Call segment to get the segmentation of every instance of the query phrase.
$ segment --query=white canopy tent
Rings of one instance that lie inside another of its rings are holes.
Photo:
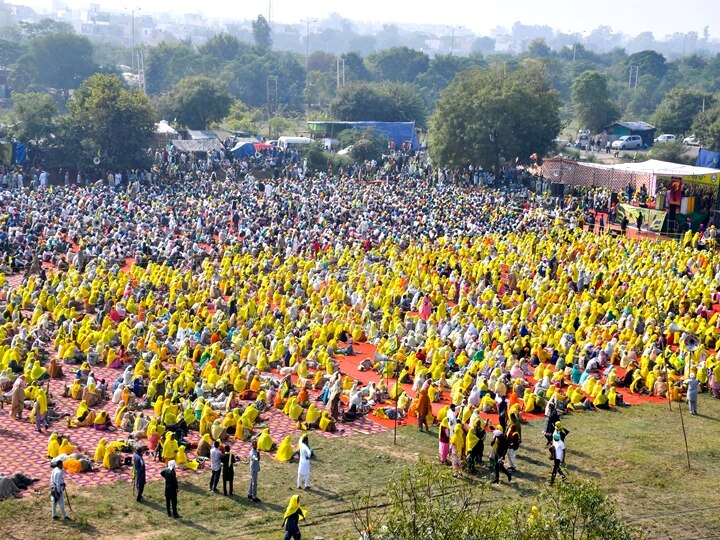
[[[544,175],[552,181],[572,185],[588,187],[605,187],[615,191],[620,191],[629,183],[635,190],[644,184],[649,195],[654,196],[658,187],[658,178],[682,177],[684,181],[707,185],[717,185],[720,178],[720,170],[704,167],[699,167],[656,160],[632,163],[605,164],[582,162],[576,162],[561,158],[552,158],[544,161],[542,168]]]
[[[155,125],[156,128],[155,131],[157,134],[161,134],[166,135],[170,137],[179,135],[178,131],[173,128],[166,120],[162,120]]]

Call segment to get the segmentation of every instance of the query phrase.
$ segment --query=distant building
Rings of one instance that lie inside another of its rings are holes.
[[[611,142],[623,136],[632,135],[637,135],[641,136],[644,145],[648,146],[652,146],[654,142],[656,127],[642,121],[619,121],[605,127],[604,130],[608,135]]]

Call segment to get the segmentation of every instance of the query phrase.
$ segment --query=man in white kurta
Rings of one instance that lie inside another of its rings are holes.
[[[301,489],[301,484],[304,480],[304,489],[310,489],[310,466],[311,450],[308,444],[308,440],[307,435],[303,435],[300,441],[299,454],[299,463],[297,481],[297,488]]]

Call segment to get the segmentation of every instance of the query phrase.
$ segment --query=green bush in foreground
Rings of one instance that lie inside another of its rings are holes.
[[[387,505],[372,506],[376,499],[369,493],[359,498],[353,505],[354,523],[363,540],[406,540],[422,538],[426,540],[488,540],[502,538],[521,540],[631,540],[643,538],[643,532],[627,524],[619,517],[614,502],[604,495],[593,481],[574,482],[570,481],[544,487],[538,496],[527,504],[517,504],[495,509],[484,510],[486,487],[484,483],[458,482],[447,469],[422,463],[415,468],[407,468],[388,486]]]

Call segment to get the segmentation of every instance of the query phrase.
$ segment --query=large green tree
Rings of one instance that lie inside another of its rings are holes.
[[[414,121],[420,127],[425,127],[427,118],[426,108],[415,86],[407,83],[397,83],[386,82],[382,83],[356,83],[348,84],[340,89],[330,104],[330,116],[336,119],[347,121]]]
[[[607,77],[597,71],[586,71],[574,80],[572,87],[572,99],[575,116],[581,128],[590,130],[595,134],[620,117],[610,98]]]
[[[557,91],[551,88],[545,78],[542,65],[526,62],[515,71],[506,74],[500,69],[482,70],[476,69],[458,74],[455,79],[442,93],[430,121],[429,139],[431,156],[436,164],[447,166],[464,166],[472,163],[481,165],[486,168],[498,167],[500,160],[527,162],[532,153],[543,154],[552,147],[554,139],[562,128],[559,114],[560,102]]]
[[[692,131],[699,139],[704,146],[711,149],[720,150],[720,106],[717,105],[697,115],[694,120],[692,126]]]
[[[50,33],[34,39],[29,42],[27,53],[18,60],[18,69],[24,73],[31,86],[47,89],[55,89],[61,92],[66,100],[70,90],[75,89],[89,76],[96,71],[97,67],[93,59],[93,46],[87,38],[70,33]]]
[[[225,62],[235,59],[239,54],[243,47],[239,40],[234,36],[225,32],[221,32],[213,36],[199,47],[198,50],[201,55],[205,55],[217,62]]]
[[[296,55],[286,52],[279,52],[271,54],[259,54],[255,51],[248,51],[237,59],[224,65],[219,78],[224,81],[232,95],[251,107],[267,107],[269,101],[273,110],[284,109],[298,112],[303,110],[306,78],[304,67],[298,60]]]
[[[448,86],[458,72],[475,67],[483,67],[487,65],[482,56],[466,57],[446,55],[436,55],[431,59],[429,68],[424,72],[418,75],[414,83],[420,88],[422,96],[428,109],[432,109],[439,96],[441,91]]]
[[[182,42],[178,44],[169,44],[164,42],[154,47],[150,47],[146,55],[145,70],[146,88],[149,93],[158,94],[166,92],[184,77],[201,73],[201,58],[190,42]]]
[[[212,123],[220,121],[227,116],[234,101],[222,82],[203,76],[193,76],[182,79],[162,100],[161,110],[166,117],[175,119],[177,123],[190,129],[205,129]]]
[[[31,141],[37,146],[40,140],[46,138],[51,134],[53,129],[52,122],[57,113],[57,105],[51,94],[44,93],[15,93],[13,97],[13,103],[12,116],[14,124],[12,129],[14,137],[22,141]]]
[[[696,89],[684,88],[674,88],[664,98],[653,115],[653,120],[658,128],[663,132],[677,134],[686,134],[690,132],[693,121],[698,114],[702,112],[704,106],[708,108],[714,104],[713,95]]]
[[[86,80],[67,102],[68,114],[58,120],[58,132],[55,139],[58,148],[58,160],[61,164],[92,168],[94,158],[99,157],[102,168],[109,169],[144,167],[149,164],[147,150],[151,143],[155,128],[156,114],[147,96],[140,90],[126,88],[121,80],[114,75],[96,74]]]
[[[367,64],[377,80],[385,80],[401,82],[413,82],[419,74],[423,73],[429,68],[430,62],[429,56],[420,51],[403,46],[401,47],[394,47],[373,53],[367,57]]]
[[[271,28],[267,20],[262,15],[258,15],[257,19],[252,22],[252,31],[255,44],[258,49],[263,52],[269,52],[272,47],[272,43]]]

